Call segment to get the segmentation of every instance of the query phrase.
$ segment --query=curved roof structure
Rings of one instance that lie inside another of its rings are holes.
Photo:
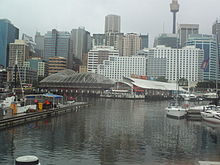
[[[41,86],[46,87],[67,87],[65,88],[72,87],[76,87],[74,86],[81,87],[79,86],[86,88],[86,86],[91,87],[100,88],[108,86],[110,86],[110,87],[114,85],[114,82],[111,80],[101,75],[93,73],[86,72],[80,73],[75,72],[72,70],[67,69],[62,71],[51,75],[47,77],[40,82]]]
[[[127,77],[125,78],[131,80],[131,83],[136,86],[140,87],[144,89],[153,89],[160,90],[175,91],[177,90],[177,84],[175,83],[169,83],[156,81],[148,80],[139,79],[131,78],[127,78]],[[181,87],[179,87],[179,91],[187,92],[185,91],[187,90],[185,90]]]

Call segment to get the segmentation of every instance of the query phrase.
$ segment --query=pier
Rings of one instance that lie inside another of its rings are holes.
[[[40,112],[35,112],[18,114],[10,117],[4,118],[0,120],[0,129],[3,129],[16,126],[27,123],[40,120],[51,117],[60,115],[65,113],[72,112],[76,112],[80,109],[85,108],[83,107],[88,107],[89,104],[86,102],[78,102],[71,104],[67,105],[63,105],[62,107],[51,109]]]

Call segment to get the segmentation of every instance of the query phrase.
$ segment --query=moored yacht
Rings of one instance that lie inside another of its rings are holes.
[[[215,123],[216,124],[220,124],[220,112],[217,108],[216,110],[207,110],[203,112],[201,112],[201,115],[203,119],[204,120],[208,122]]]
[[[187,109],[181,106],[180,105],[177,101],[175,102],[171,102],[169,106],[164,110],[166,110],[166,114],[168,117],[180,119],[185,118],[185,117],[187,113]]]

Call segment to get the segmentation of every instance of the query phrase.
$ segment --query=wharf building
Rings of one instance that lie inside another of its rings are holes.
[[[61,71],[66,69],[67,67],[67,59],[63,57],[58,57],[54,56],[56,57],[50,57],[48,63],[48,75],[50,75]]]
[[[119,51],[114,49],[114,47],[106,46],[97,46],[95,47],[91,50],[88,52],[88,62],[87,66],[88,72],[98,73],[97,72],[97,68],[98,64],[102,64],[104,60],[107,60],[110,55],[117,56],[119,56]]]
[[[201,49],[204,51],[204,55],[203,60],[201,65],[200,65],[203,70],[203,80],[206,81],[214,81],[217,79],[219,79],[219,76],[217,75],[219,72],[218,66],[219,56],[217,41],[217,39],[215,35],[196,34],[192,35],[190,35],[186,43],[186,45],[193,45],[197,48]]]
[[[51,30],[53,31],[49,31],[45,34],[44,41],[44,58],[47,62],[48,61],[50,57],[63,57],[69,60],[67,65],[70,69],[72,67],[73,63],[72,64],[71,48],[70,33],[68,32],[57,31],[56,29]]]
[[[9,44],[14,42],[15,40],[19,38],[19,29],[12,24],[9,20],[5,19],[0,19],[0,51],[0,65],[6,67],[4,68],[8,67],[9,49]]]
[[[146,76],[146,64],[147,60],[146,57],[138,56],[109,56],[108,59],[103,61],[103,64],[99,64],[97,68],[97,73],[105,76],[106,77],[115,81],[119,81],[123,79],[123,77],[129,77],[132,75]]]
[[[198,82],[203,80],[203,69],[202,71],[201,66],[204,56],[204,51],[201,49],[197,48],[194,46],[188,46],[181,49],[176,49],[168,47],[162,46],[158,46],[155,48],[149,49],[148,59],[147,64],[147,76],[151,77],[155,79],[159,77],[164,77],[170,82],[176,82],[177,80],[182,78],[187,79],[188,82],[192,84],[196,84]]]
[[[35,50],[38,56],[44,58],[44,35],[41,35],[40,32],[36,32],[35,37],[35,41],[36,45]]]
[[[101,94],[104,90],[109,89],[114,86],[114,82],[111,80],[101,75],[96,74],[87,72],[81,73],[73,72],[75,71],[67,69],[60,72],[51,75],[47,77],[40,82],[40,85],[41,91],[46,92],[50,91],[54,93],[65,94],[69,94],[78,96],[78,94],[92,95]]]
[[[180,47],[182,47],[186,46],[186,42],[188,39],[189,35],[194,34],[199,34],[199,24],[180,24],[178,27],[178,33],[179,43]]]
[[[159,45],[163,45],[167,47],[176,48],[178,48],[178,36],[177,34],[163,33],[161,34],[157,37],[155,39],[154,43],[154,47],[155,47]]]

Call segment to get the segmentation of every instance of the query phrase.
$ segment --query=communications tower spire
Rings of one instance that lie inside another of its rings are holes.
[[[170,10],[173,14],[173,34],[177,33],[176,32],[176,14],[179,10],[179,7],[178,0],[172,0],[172,3],[170,5]]]

